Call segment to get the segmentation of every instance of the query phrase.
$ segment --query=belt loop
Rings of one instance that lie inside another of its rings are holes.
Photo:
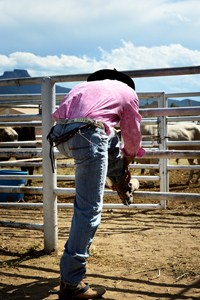
[[[68,119],[66,119],[63,125],[62,131],[61,132],[61,136],[63,133]]]

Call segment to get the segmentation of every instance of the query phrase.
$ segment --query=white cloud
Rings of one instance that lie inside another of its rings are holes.
[[[14,69],[26,69],[32,77],[39,76],[45,76],[69,74],[89,73],[102,68],[116,68],[120,71],[145,69],[162,68],[188,66],[196,66],[200,65],[200,51],[186,48],[179,44],[172,44],[167,46],[141,47],[136,47],[130,42],[122,41],[122,46],[107,52],[100,47],[101,56],[99,60],[95,58],[84,55],[80,57],[61,54],[61,56],[53,55],[41,56],[25,52],[14,52],[8,56],[0,55],[0,73],[6,71],[10,71]],[[199,74],[195,76],[182,76],[145,79],[136,79],[138,89],[141,91],[148,91],[152,90],[156,91],[179,92],[195,90],[196,91],[200,90]]]
[[[103,59],[113,65],[113,66],[122,70],[133,69],[158,68],[164,68],[174,66],[181,66],[200,65],[200,51],[188,49],[179,44],[172,44],[168,46],[156,46],[148,48],[143,46],[141,47],[136,47],[130,42],[126,42],[122,41],[123,46],[110,52],[105,51],[100,48],[102,55]]]
[[[6,55],[0,55],[0,70],[3,70],[7,68],[9,69],[14,67],[15,65],[15,63],[11,57],[7,57]]]
[[[0,70],[2,73],[4,69],[18,68],[22,68],[30,70],[35,70],[36,73],[45,72],[48,74],[75,73],[89,72],[101,68],[116,68],[119,70],[146,69],[151,68],[163,68],[179,66],[189,66],[200,65],[200,51],[188,49],[179,44],[172,44],[168,46],[141,47],[137,47],[130,42],[122,41],[122,47],[114,49],[109,52],[104,50],[100,46],[101,60],[84,55],[81,57],[66,55],[62,54],[61,56],[51,55],[43,57],[32,53],[22,52],[17,52],[13,53],[8,56],[4,55],[0,55]]]
[[[172,13],[172,17],[174,17],[174,18],[179,20],[183,22],[186,21],[184,22],[192,21],[188,18],[183,16],[179,13],[175,12],[177,13],[173,12],[175,13]]]
[[[8,26],[19,24],[24,22],[35,23],[40,22],[41,24],[48,22],[50,26],[57,24],[61,24],[63,27],[68,24],[82,24],[90,22],[91,20],[97,23],[100,20],[106,22],[105,20],[117,23],[120,20],[128,18],[131,24],[139,24],[153,22],[155,23],[158,20],[163,20],[170,18],[176,18],[181,21],[198,20],[200,5],[199,0],[187,0],[183,1],[163,0],[142,0],[138,1],[126,0],[122,1],[110,0],[102,0],[96,1],[90,0],[86,1],[80,0],[56,0],[58,1],[50,0],[36,0],[32,1],[22,0],[0,0],[0,22],[1,24],[6,22]]]
[[[128,0],[121,1],[111,0],[56,0],[36,0],[32,1],[22,0],[0,0],[0,28],[1,42],[0,63],[0,74],[15,69],[26,69],[31,76],[49,76],[59,74],[66,74],[87,73],[102,68],[115,68],[122,70],[175,67],[200,65],[200,42],[198,35],[200,28],[200,21],[199,17],[200,5],[200,0],[142,0],[138,1]],[[136,79],[139,90],[159,90],[176,91],[184,89],[200,90],[199,75],[197,76],[171,77],[144,79]]]
[[[23,52],[34,53],[41,56],[56,55],[60,58],[61,54],[72,55],[83,58],[84,53],[91,58],[91,53],[97,54],[98,46],[110,53],[112,49],[118,48],[119,40],[122,39],[138,46],[146,46],[146,47],[175,44],[179,43],[191,49],[199,49],[199,40],[197,34],[200,29],[200,22],[199,18],[200,4],[200,0],[187,0],[183,1],[165,0],[142,0],[138,1],[128,0],[121,1],[111,0],[99,0],[95,1],[91,0],[86,1],[84,0],[59,0],[55,1],[51,0],[36,0],[32,1],[22,0],[0,0],[0,34],[2,42],[1,47],[1,54],[8,54],[18,52]]]

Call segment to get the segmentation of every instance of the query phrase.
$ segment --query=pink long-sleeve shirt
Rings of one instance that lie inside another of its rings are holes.
[[[121,146],[121,150],[125,156],[131,156],[135,155],[139,157],[143,156],[145,150],[141,148],[142,136],[140,132],[140,127],[141,117],[138,112],[139,102],[137,95],[134,90],[124,83],[116,80],[104,80],[100,81],[96,81],[86,82],[76,85],[66,96],[61,103],[59,107],[53,114],[53,118],[56,122],[59,119],[89,118],[94,119],[103,123],[105,127],[106,133],[108,136],[114,127],[120,122],[120,127],[124,142]]]

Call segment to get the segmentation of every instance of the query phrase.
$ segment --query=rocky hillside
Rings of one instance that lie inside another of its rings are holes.
[[[0,94],[37,94],[41,93],[41,85],[39,84],[30,84],[32,85],[14,86],[10,86],[0,87]],[[0,80],[5,79],[17,78],[21,78],[32,77],[28,74],[27,70],[19,69],[14,69],[14,71],[5,71],[3,75],[1,77],[0,75]],[[67,93],[71,90],[68,88],[62,87],[58,85],[56,85],[56,92],[59,93]]]

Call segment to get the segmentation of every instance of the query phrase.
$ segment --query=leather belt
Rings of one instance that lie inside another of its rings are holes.
[[[94,126],[104,130],[105,132],[105,128],[102,122],[92,119],[88,118],[76,118],[74,119],[58,119],[56,123],[59,124],[65,124],[78,123],[78,122],[90,124]]]

